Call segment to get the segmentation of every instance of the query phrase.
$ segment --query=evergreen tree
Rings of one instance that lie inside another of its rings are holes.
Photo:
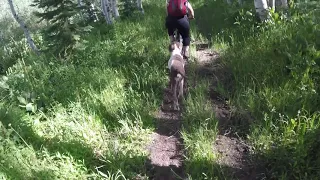
[[[44,10],[41,12],[35,12],[36,16],[40,17],[40,21],[44,20],[49,24],[43,31],[44,40],[46,43],[47,47],[46,51],[49,51],[56,55],[60,57],[66,57],[70,53],[76,48],[81,47],[81,36],[86,32],[91,30],[91,26],[85,26],[77,17],[82,9],[87,7],[78,7],[77,3],[71,0],[34,0],[32,5]]]
[[[133,17],[135,16],[137,11],[136,0],[121,0],[122,4],[123,2],[123,6],[120,10],[123,15],[123,17]]]

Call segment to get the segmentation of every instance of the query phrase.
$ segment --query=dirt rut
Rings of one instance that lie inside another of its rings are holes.
[[[182,124],[181,115],[181,111],[172,111],[171,102],[171,96],[169,92],[165,89],[164,95],[163,102],[160,109],[155,114],[156,131],[153,133],[152,142],[148,147],[150,153],[149,160],[147,164],[148,175],[149,179],[156,180],[169,180],[184,179],[183,165],[184,151],[183,140],[181,136],[180,131]]]
[[[211,82],[211,86],[209,90],[209,94],[218,124],[218,134],[213,145],[214,153],[220,155],[216,163],[222,167],[227,167],[221,170],[228,174],[228,178],[233,179],[247,180],[262,179],[264,178],[264,173],[262,173],[262,167],[255,161],[253,149],[250,145],[248,145],[244,139],[249,128],[249,124],[252,122],[252,118],[249,113],[240,111],[238,108],[232,107],[227,103],[228,99],[218,92],[218,85],[222,84],[226,90],[231,90],[233,82],[232,83],[231,71],[224,66],[222,61],[217,52],[210,50],[206,44],[201,44],[197,46],[196,56],[197,63],[196,78],[208,78]]]

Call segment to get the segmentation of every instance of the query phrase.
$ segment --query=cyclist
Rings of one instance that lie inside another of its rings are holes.
[[[189,19],[194,19],[194,11],[191,5],[188,1],[189,0],[166,0],[167,11],[166,12],[167,15],[165,24],[168,31],[168,34],[171,42],[175,41],[174,36],[174,31],[177,29],[181,36],[182,36],[183,42],[182,52],[181,53],[185,59],[188,59],[188,55],[190,43],[190,28]]]

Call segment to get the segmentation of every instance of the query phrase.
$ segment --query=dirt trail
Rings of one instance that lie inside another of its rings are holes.
[[[153,135],[153,139],[152,143],[148,147],[150,154],[149,161],[147,164],[147,170],[149,175],[149,179],[156,180],[169,180],[184,179],[183,164],[183,159],[184,155],[183,148],[183,140],[181,137],[180,131],[182,123],[181,116],[181,111],[171,111],[171,96],[169,92],[165,91],[164,93],[163,102],[160,109],[155,115],[156,130]]]
[[[198,78],[209,78],[212,80],[209,92],[215,115],[218,121],[218,126],[219,130],[218,135],[213,146],[214,153],[219,155],[218,161],[217,163],[222,167],[226,167],[224,171],[233,179],[249,180],[258,179],[263,179],[264,175],[263,173],[259,173],[259,168],[252,155],[254,150],[243,139],[246,133],[252,120],[249,114],[245,112],[241,112],[237,109],[228,105],[228,99],[221,95],[218,90],[218,84],[222,84],[229,91],[232,87],[232,82],[231,73],[222,63],[218,53],[207,48],[206,44],[197,45],[196,58],[198,64],[196,72]],[[242,132],[238,132],[240,128],[244,130]]]
[[[250,180],[257,179],[264,179],[258,173],[256,164],[251,157],[252,149],[238,134],[232,127],[237,126],[237,122],[243,125],[250,123],[250,116],[244,113],[239,115],[235,109],[227,104],[227,99],[217,92],[218,83],[224,84],[225,89],[232,85],[231,77],[230,71],[226,70],[220,61],[219,54],[209,49],[207,44],[197,44],[196,47],[195,57],[197,66],[196,71],[196,75],[193,80],[189,79],[190,86],[195,87],[197,83],[197,78],[207,78],[213,81],[209,91],[212,102],[213,110],[219,123],[219,132],[215,142],[213,145],[214,153],[219,155],[217,163],[222,167],[226,167],[223,171],[232,179]],[[170,111],[170,97],[169,93],[165,91],[161,107],[155,115],[156,126],[156,130],[153,135],[153,141],[148,147],[150,154],[149,161],[147,164],[149,179],[158,180],[168,180],[185,179],[185,174],[183,166],[184,154],[183,140],[181,136],[180,131],[182,125],[181,112]]]

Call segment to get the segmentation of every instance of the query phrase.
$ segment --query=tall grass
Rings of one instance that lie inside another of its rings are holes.
[[[116,21],[114,25],[108,26],[103,22],[97,23],[90,35],[86,36],[85,50],[77,51],[66,61],[61,61],[47,53],[39,57],[33,55],[23,39],[22,33],[4,32],[8,41],[1,41],[2,52],[0,86],[0,177],[7,179],[30,179],[34,178],[47,179],[124,179],[145,178],[146,172],[144,164],[148,154],[145,147],[150,141],[150,135],[154,129],[152,114],[161,103],[162,89],[167,84],[167,72],[165,66],[168,56],[166,47],[168,40],[163,22],[165,13],[162,2],[148,1],[144,4],[145,16],[136,15]],[[319,13],[317,3],[311,9],[307,6],[295,8],[289,21],[281,20],[279,14],[273,14],[274,24],[261,25],[255,19],[251,2],[246,1],[243,7],[230,6],[221,0],[192,2],[196,12],[196,21],[191,21],[193,39],[210,42],[213,48],[219,51],[224,64],[230,68],[233,78],[231,89],[223,89],[231,104],[241,110],[251,112],[255,121],[246,129],[247,139],[254,147],[260,160],[266,164],[267,178],[284,179],[312,179],[318,177],[320,163],[318,150],[319,120],[318,76],[319,44]],[[189,65],[188,83],[192,85],[185,102],[184,122],[182,132],[186,149],[186,172],[191,179],[228,179],[222,168],[216,162],[217,156],[212,150],[217,131],[217,123],[207,94],[212,79],[201,77],[196,73],[197,65],[192,61]],[[41,34],[36,34],[36,42],[41,43]],[[26,111],[26,107],[31,107],[32,111]],[[3,20],[0,25],[7,26]],[[196,83],[192,84],[192,79],[196,79]]]
[[[256,149],[260,161],[266,163],[266,171],[268,178],[285,179],[312,179],[318,176],[320,163],[317,157],[319,153],[315,149],[320,146],[317,139],[319,127],[319,95],[318,77],[319,67],[318,62],[320,49],[319,42],[319,3],[299,4],[290,11],[291,15],[288,20],[283,19],[281,11],[272,15],[274,23],[260,24],[256,21],[251,4],[242,8],[229,8],[221,1],[215,1],[199,8],[198,13],[211,11],[216,12],[211,14],[200,23],[201,31],[208,34],[213,31],[212,41],[213,47],[224,47],[221,51],[221,57],[227,66],[231,68],[234,80],[233,88],[229,90],[229,98],[232,104],[252,114],[255,120],[251,125],[247,138]],[[219,21],[214,17],[219,15]]]
[[[0,115],[1,123],[0,174],[7,179],[28,179],[32,178],[53,179],[83,179],[90,178],[107,179],[144,177],[146,173],[145,164],[148,154],[145,146],[150,142],[151,134],[153,130],[153,113],[161,102],[162,90],[167,80],[166,71],[164,67],[167,57],[166,45],[168,41],[164,29],[159,22],[164,20],[161,10],[161,3],[145,3],[146,15],[120,20],[112,26],[98,25],[90,35],[86,37],[87,42],[85,51],[77,51],[67,62],[59,60],[47,54],[38,57],[33,55],[27,46],[21,46],[25,53],[19,54],[14,63],[7,65],[1,80],[1,97]],[[33,111],[26,112],[26,106],[31,106]],[[16,54],[20,52],[12,52]]]

